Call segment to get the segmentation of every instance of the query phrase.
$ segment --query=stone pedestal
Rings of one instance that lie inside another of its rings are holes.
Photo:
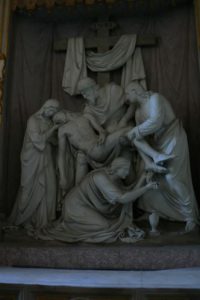
[[[120,242],[109,244],[96,244],[74,243],[74,244],[52,241],[35,240],[25,234],[25,232],[19,230],[12,232],[8,232],[4,235],[3,240],[0,244],[0,266],[34,267],[49,268],[64,268],[68,269],[97,270],[155,270],[200,267],[200,235],[198,231],[191,233],[183,234],[184,224],[168,222],[162,220],[159,224],[158,229],[160,232],[160,236],[148,236],[149,229],[149,225],[148,221],[140,221],[141,228],[145,228],[147,235],[145,239],[132,244],[127,244]]]

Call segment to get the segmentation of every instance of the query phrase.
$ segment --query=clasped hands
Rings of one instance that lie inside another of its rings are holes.
[[[148,188],[149,186],[149,189],[154,189],[154,190],[159,188],[159,183],[156,179],[155,181],[154,174],[156,174],[152,171],[145,171],[147,172],[143,173],[143,176],[145,181],[147,185]]]

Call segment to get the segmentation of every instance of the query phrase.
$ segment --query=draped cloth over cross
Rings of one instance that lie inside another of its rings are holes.
[[[68,46],[66,56],[65,66],[64,71],[62,85],[65,91],[71,95],[74,95],[78,93],[77,86],[79,80],[87,76],[87,67],[91,70],[95,72],[99,72],[112,71],[122,67],[122,73],[121,84],[123,88],[132,80],[139,80],[146,87],[144,66],[141,53],[141,49],[136,46],[136,35],[123,35],[111,50],[107,51],[103,53],[97,53],[90,51],[85,52],[84,44],[84,40],[80,37],[76,38],[70,38],[68,41]]]

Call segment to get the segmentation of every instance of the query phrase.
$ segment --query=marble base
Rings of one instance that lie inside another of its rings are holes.
[[[200,235],[198,231],[190,234],[181,234],[183,228],[183,224],[171,224],[165,223],[161,223],[159,228],[160,236],[147,236],[145,239],[134,244],[125,244],[121,242],[112,244],[89,244],[81,243],[73,244],[51,241],[45,241],[35,240],[25,235],[24,231],[9,232],[5,234],[3,240],[0,244],[0,266],[32,267],[51,268],[57,268],[93,270],[158,270],[184,268],[200,267]],[[168,227],[169,225],[173,228]]]
[[[200,267],[200,245],[188,246],[152,246],[114,245],[64,245],[52,244],[31,245],[25,244],[21,245],[1,243],[0,248],[0,266],[36,267],[55,268],[80,269],[123,270],[155,270],[160,269],[183,268]]]

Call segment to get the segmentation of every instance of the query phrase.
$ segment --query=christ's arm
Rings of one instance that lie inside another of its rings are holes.
[[[88,119],[87,120],[91,123],[90,124],[95,131],[99,134],[99,143],[103,143],[105,139],[106,135],[106,133],[104,129],[97,121],[92,115],[86,114],[83,116]]]

